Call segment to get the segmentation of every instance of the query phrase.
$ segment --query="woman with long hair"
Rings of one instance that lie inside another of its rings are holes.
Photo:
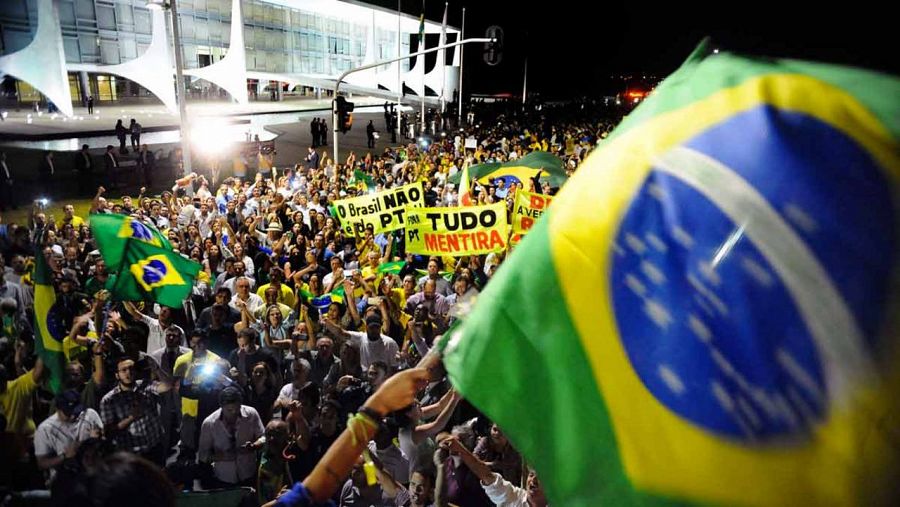
[[[219,246],[213,244],[207,249],[206,257],[203,262],[203,268],[211,278],[218,276],[224,272],[224,264],[222,255]]]
[[[291,244],[288,250],[287,260],[284,264],[284,268],[285,278],[289,286],[296,287],[300,286],[294,278],[294,275],[306,264],[305,255],[306,254],[305,247],[301,247],[295,244]]]
[[[243,244],[239,241],[235,240],[231,246],[232,253],[236,259],[240,260],[244,263],[245,269],[244,275],[249,276],[253,276],[254,272],[254,264],[253,259],[246,254]]]
[[[260,416],[264,425],[269,423],[273,416],[273,405],[278,396],[281,382],[278,380],[278,376],[265,361],[260,361],[253,365],[248,383],[245,388],[245,404],[256,409]]]
[[[273,304],[266,307],[262,322],[258,322],[255,326],[260,333],[264,347],[271,349],[276,353],[276,357],[281,358],[284,350],[289,349],[291,344],[291,336],[292,326],[285,320],[279,307]],[[246,322],[248,318],[245,311],[242,317]]]
[[[202,264],[203,262],[203,258],[202,251],[200,246],[194,246],[190,248],[190,256],[189,254],[190,259]]]

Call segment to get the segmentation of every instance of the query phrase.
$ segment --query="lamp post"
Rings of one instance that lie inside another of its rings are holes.
[[[349,74],[392,63],[433,52],[463,45],[469,43],[495,43],[498,39],[491,37],[475,38],[459,40],[452,43],[442,45],[413,53],[400,57],[377,62],[351,69],[341,74],[337,79],[334,88],[333,96],[337,99],[340,86],[342,82]],[[333,117],[333,158],[336,164],[339,164],[338,151],[338,114],[337,109],[333,103],[332,109]]]
[[[183,168],[183,176],[192,172],[189,122],[186,110],[186,94],[184,88],[182,45],[181,45],[176,0],[148,0],[147,8],[159,8],[171,11],[172,31],[174,45],[175,59],[176,91],[176,97],[179,107]]]

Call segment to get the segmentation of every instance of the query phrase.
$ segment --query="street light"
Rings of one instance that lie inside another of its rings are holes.
[[[342,73],[337,79],[333,91],[333,97],[338,98],[340,85],[349,74],[366,70],[380,66],[427,54],[437,51],[470,43],[496,43],[498,39],[492,38],[473,38],[469,39],[465,39],[412,53],[399,57],[381,61],[351,69]],[[332,103],[333,141],[333,159],[335,163],[339,163],[338,150],[338,126],[339,118],[336,98]]]
[[[150,9],[158,9],[171,10],[172,28],[175,56],[176,90],[176,96],[179,107],[183,168],[183,174],[188,174],[192,172],[189,132],[190,131],[186,109],[186,95],[184,89],[184,84],[182,54],[176,0],[147,0],[146,7]]]

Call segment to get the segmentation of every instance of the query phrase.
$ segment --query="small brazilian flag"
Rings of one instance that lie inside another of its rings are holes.
[[[469,167],[468,174],[470,178],[486,185],[491,180],[504,179],[508,187],[513,182],[519,185],[527,185],[528,180],[540,174],[541,178],[546,178],[553,187],[561,187],[567,180],[566,172],[561,159],[551,153],[540,151],[536,151],[526,155],[522,158],[504,163],[487,163],[474,165]],[[447,180],[455,184],[461,184],[463,172],[459,171]]]
[[[396,275],[405,267],[406,261],[395,261],[384,263],[378,266],[377,271],[378,274],[383,274],[387,273]]]
[[[375,191],[376,185],[374,179],[363,171],[356,168],[352,177],[349,182],[351,185],[355,184],[360,189],[365,192]]]
[[[320,310],[326,310],[333,303],[343,304],[345,294],[344,287],[340,286],[331,292],[315,297],[307,291],[303,291],[304,296],[309,300],[311,306]]]
[[[130,240],[171,251],[172,247],[168,240],[154,227],[130,216],[118,214],[91,214],[90,219],[91,229],[98,248],[106,263],[109,272],[118,272],[127,246]]]
[[[35,269],[33,277],[34,287],[35,339],[35,351],[50,371],[49,386],[52,392],[59,393],[62,383],[65,361],[63,349],[63,340],[67,333],[61,317],[56,310],[56,295],[51,276],[51,272],[42,251],[38,249],[35,255]]]
[[[551,505],[578,507],[605,505],[897,505],[900,458],[896,418],[900,411],[900,339],[897,304],[900,299],[900,79],[863,70],[802,61],[753,58],[700,51],[664,82],[589,156],[481,294],[458,332],[446,335],[444,361],[451,382],[465,398],[498,425],[536,471]]]
[[[454,273],[453,271],[442,271],[438,273],[445,281],[449,282],[453,279]],[[427,276],[429,271],[420,269],[416,269],[417,273],[423,276]]]
[[[194,280],[201,268],[200,264],[184,258],[178,253],[151,245],[144,242],[130,241],[125,250],[117,280],[111,291],[117,299],[127,301],[143,300],[149,298],[162,305],[172,307],[180,307],[183,301],[190,295]]]

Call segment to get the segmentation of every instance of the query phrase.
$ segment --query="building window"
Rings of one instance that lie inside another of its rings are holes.
[[[70,97],[73,102],[77,103],[81,103],[81,98],[80,83],[77,74],[68,74],[68,81],[70,93]]]
[[[112,30],[116,30],[116,20],[114,8],[102,5],[97,5],[97,17],[98,27],[102,29]]]
[[[119,50],[118,44],[114,41],[106,40],[101,40],[100,51],[101,63],[106,64],[116,64],[120,63]]]
[[[101,76],[96,77],[97,81],[98,97],[100,101],[109,101],[116,100],[117,96],[116,83],[116,76]]]

